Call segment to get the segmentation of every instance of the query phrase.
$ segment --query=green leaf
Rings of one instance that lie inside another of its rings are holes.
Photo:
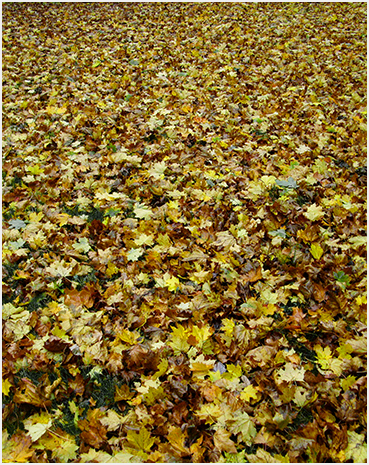
[[[283,238],[287,238],[287,235],[285,230],[283,229],[279,229],[274,231],[269,231],[269,234],[272,236],[277,236]]]
[[[23,221],[18,219],[10,219],[9,222],[10,228],[19,230],[20,229],[24,228],[26,225],[27,224]]]
[[[289,177],[287,181],[281,180],[276,180],[275,182],[278,186],[286,188],[295,189],[299,186],[298,185],[296,181],[291,177]]]
[[[338,282],[348,284],[350,281],[349,275],[348,277],[343,271],[338,271],[340,272],[334,272],[333,275],[334,277]]]

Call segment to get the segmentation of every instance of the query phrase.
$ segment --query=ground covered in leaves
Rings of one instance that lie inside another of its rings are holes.
[[[366,405],[366,3],[50,3],[3,3],[3,378],[3,460],[15,462],[365,462]]]

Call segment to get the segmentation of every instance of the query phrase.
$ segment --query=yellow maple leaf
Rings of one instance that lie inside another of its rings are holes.
[[[144,427],[143,427],[137,432],[129,430],[127,434],[127,441],[130,447],[132,447],[137,450],[147,452],[151,449],[154,443],[154,439],[151,436],[149,431]]]
[[[257,396],[258,392],[253,385],[250,384],[250,385],[243,389],[242,393],[241,391],[240,397],[241,399],[247,401],[245,402],[249,402],[251,398],[257,399]]]
[[[180,282],[178,278],[174,276],[171,277],[165,281],[165,285],[167,286],[169,291],[174,292],[176,291],[179,286],[180,288]]]
[[[237,414],[233,420],[230,429],[233,434],[240,434],[241,438],[247,445],[251,445],[252,439],[256,436],[257,432],[253,422],[250,416],[246,412],[242,412]]]
[[[316,259],[320,259],[324,252],[323,249],[318,243],[315,242],[311,244],[311,248],[310,249],[312,256]]]
[[[323,217],[324,215],[323,209],[321,206],[317,206],[315,203],[308,207],[306,212],[304,212],[304,216],[310,220],[312,221],[316,221]]]
[[[143,245],[147,245],[149,246],[153,245],[155,236],[152,234],[146,235],[148,234],[143,233],[134,239],[135,244],[139,246]]]
[[[44,171],[44,169],[40,168],[40,167],[38,164],[36,165],[26,167],[26,170],[30,173],[34,175],[42,174]]]
[[[179,427],[173,426],[169,426],[169,432],[167,438],[172,447],[179,451],[181,455],[189,455],[189,451],[187,447],[185,446],[185,442],[187,438],[187,436],[186,432],[182,432],[181,428]]]
[[[340,384],[343,390],[343,391],[347,391],[356,381],[356,380],[355,376],[351,375],[350,374],[347,378],[341,379]]]
[[[357,236],[350,238],[348,241],[352,244],[352,248],[356,249],[363,245],[365,245],[367,242],[367,237],[365,236]]]
[[[150,219],[153,214],[152,211],[145,205],[140,204],[136,205],[133,211],[133,212],[136,217],[136,218],[143,219],[147,220]]]
[[[174,327],[170,336],[171,340],[172,341],[169,341],[168,345],[173,348],[174,352],[177,356],[180,352],[186,352],[189,348],[190,347],[187,341],[188,335],[188,330],[185,329],[182,325],[178,325],[175,329]]]
[[[155,180],[164,179],[164,173],[167,168],[167,166],[165,162],[163,160],[162,162],[158,162],[154,163],[152,167],[148,170],[149,175],[155,179]]]
[[[28,432],[28,434],[31,438],[34,443],[36,441],[45,434],[52,425],[53,422],[48,413],[42,413],[40,414],[35,414],[25,420],[24,423],[25,428]]]
[[[314,349],[317,354],[318,360],[317,360],[323,369],[328,367],[328,363],[327,362],[332,358],[332,354],[331,350],[329,346],[327,346],[323,349],[321,345],[316,345],[315,344]]]
[[[100,422],[106,427],[108,431],[114,431],[120,427],[124,422],[124,418],[113,410],[109,409],[106,413],[106,415],[100,419]]]
[[[106,270],[106,274],[109,278],[110,277],[119,272],[119,270],[116,265],[112,262],[108,262],[108,265]]]
[[[348,447],[344,450],[345,456],[345,461],[352,459],[354,463],[366,463],[367,459],[367,445],[365,441],[365,434],[359,434],[354,431],[347,431],[348,441]]]
[[[191,330],[190,334],[195,337],[197,341],[195,345],[200,347],[204,346],[203,345],[209,338],[213,333],[213,331],[211,327],[207,325],[202,326],[204,327],[193,326]]]
[[[56,448],[52,452],[52,458],[56,459],[62,463],[66,463],[70,460],[74,460],[76,456],[76,453],[79,447],[75,442],[71,435],[67,435],[67,437],[60,438],[60,442]]]
[[[216,422],[217,420],[222,414],[223,413],[219,405],[217,405],[213,403],[209,403],[207,404],[203,404],[200,409],[195,412],[195,414],[202,420],[206,420],[204,421],[208,424],[212,424]]]
[[[214,368],[213,367],[215,362],[212,360],[205,360],[204,355],[200,354],[196,359],[191,361],[190,364],[190,368],[196,375],[197,376],[203,376],[209,373],[209,371]]]
[[[70,276],[73,268],[73,265],[71,265],[65,262],[65,260],[60,260],[62,261],[57,261],[53,262],[50,266],[46,267],[45,270],[47,274],[53,277],[65,277]]]
[[[6,396],[8,396],[9,392],[10,389],[12,385],[9,380],[10,379],[7,379],[2,382],[2,393]]]
[[[300,381],[304,381],[305,368],[301,367],[296,367],[294,364],[290,363],[286,363],[286,364],[282,369],[278,370],[278,378],[282,381],[291,382]]]

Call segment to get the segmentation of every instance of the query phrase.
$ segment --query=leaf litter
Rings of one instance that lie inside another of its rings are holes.
[[[37,3],[3,3],[3,403],[3,461],[8,462],[362,462],[366,461],[366,13],[365,3]]]

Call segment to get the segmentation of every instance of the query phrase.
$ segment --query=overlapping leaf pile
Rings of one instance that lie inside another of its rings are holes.
[[[366,106],[365,3],[150,3],[4,3],[3,64],[3,226],[4,460],[12,462],[271,462],[361,462],[365,460],[366,352],[366,206]]]

